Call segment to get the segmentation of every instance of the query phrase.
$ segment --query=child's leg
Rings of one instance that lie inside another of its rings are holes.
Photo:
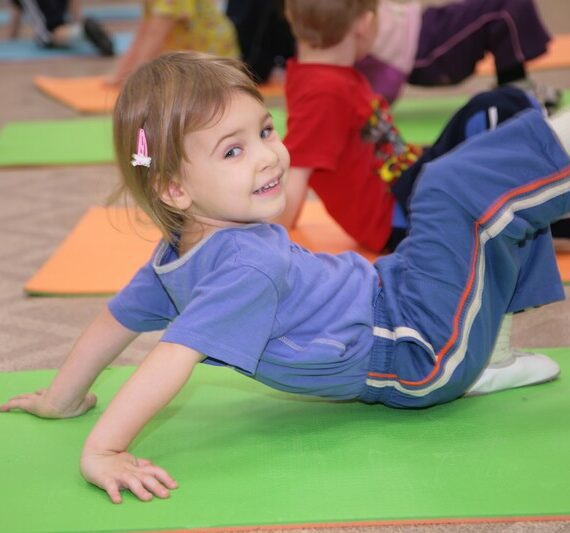
[[[470,137],[487,130],[493,130],[500,124],[524,110],[539,106],[536,102],[529,98],[527,94],[520,90],[512,87],[502,87],[493,90],[480,93],[476,95],[453,115],[436,141],[429,147],[425,149],[421,157],[399,177],[397,182],[392,185],[392,191],[405,213],[409,214],[409,201],[416,181],[424,165],[450,151]]]
[[[40,2],[37,0],[20,0],[20,3],[31,20],[33,25],[35,37],[38,44],[43,47],[50,47],[60,43],[54,42],[53,32],[59,27],[64,25],[67,6],[67,0],[47,0]]]
[[[460,82],[473,74],[476,65],[488,51],[494,55],[499,83],[506,83],[525,77],[524,65],[526,61],[544,54],[550,38],[541,21],[532,0],[466,0],[442,6],[429,8],[424,12],[415,66],[408,81],[412,84],[429,86],[455,84]]]
[[[411,232],[396,253],[378,260],[377,265],[381,277],[383,290],[377,309],[378,327],[374,330],[377,337],[367,391],[360,397],[364,401],[376,401],[399,407],[420,407],[448,401],[461,396],[475,380],[489,358],[502,317],[506,313],[563,299],[564,294],[556,266],[548,224],[570,212],[570,161],[538,112],[529,112],[488,134],[475,137],[456,150],[427,166],[412,200]]]

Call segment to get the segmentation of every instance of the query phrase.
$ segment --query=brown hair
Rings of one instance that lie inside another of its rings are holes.
[[[164,203],[161,198],[171,181],[180,179],[182,161],[189,161],[184,149],[185,134],[202,129],[221,117],[234,91],[246,93],[263,103],[262,97],[243,64],[237,60],[206,55],[194,52],[175,52],[166,54],[142,66],[128,78],[118,98],[113,115],[113,135],[117,161],[122,177],[121,186],[110,196],[109,203],[130,195],[158,227],[167,240],[180,233],[190,215]],[[151,163],[149,167],[131,165],[131,155],[137,152],[138,130],[144,128]]]
[[[286,0],[285,4],[286,14],[294,34],[297,39],[315,48],[326,48],[336,45],[345,37],[354,21],[361,15],[368,11],[376,12],[379,0]]]

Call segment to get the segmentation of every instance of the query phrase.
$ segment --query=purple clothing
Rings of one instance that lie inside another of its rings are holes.
[[[415,62],[410,73],[402,71],[394,65],[370,55],[357,65],[368,78],[376,93],[384,95],[391,103],[396,99],[406,81],[412,85],[436,86],[457,84],[473,74],[477,64],[488,51],[494,56],[497,71],[511,68],[544,54],[550,37],[543,24],[532,0],[462,0],[464,1],[425,9],[419,34]]]

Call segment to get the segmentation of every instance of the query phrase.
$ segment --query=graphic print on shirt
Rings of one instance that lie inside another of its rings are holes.
[[[375,144],[375,155],[381,161],[377,171],[378,177],[389,184],[395,180],[421,156],[420,147],[405,143],[399,132],[393,123],[393,119],[388,111],[389,106],[386,100],[379,98],[374,98],[371,102],[372,112],[367,122],[361,131],[362,140]]]

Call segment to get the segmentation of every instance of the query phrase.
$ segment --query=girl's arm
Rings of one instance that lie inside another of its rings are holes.
[[[121,389],[97,423],[86,441],[81,458],[81,471],[86,480],[106,491],[113,503],[121,503],[120,489],[126,489],[142,500],[152,499],[153,495],[163,498],[169,497],[169,490],[176,488],[176,483],[167,472],[144,459],[137,458],[127,452],[128,446],[156,413],[169,403],[188,380],[195,366],[204,357],[194,350],[178,344],[160,342],[149,354],[145,360]]]
[[[155,58],[163,51],[164,45],[169,35],[176,25],[176,19],[172,17],[153,15],[150,18],[142,20],[137,29],[134,40],[126,53],[119,59],[114,72],[108,77],[107,82],[109,85],[120,86],[131,73],[142,64]]]
[[[138,334],[122,326],[113,316],[106,307],[79,337],[66,360],[48,388],[37,392],[16,396],[0,407],[2,412],[19,409],[43,418],[67,418],[81,415],[96,404],[96,396],[87,392],[100,372],[114,360]]]

